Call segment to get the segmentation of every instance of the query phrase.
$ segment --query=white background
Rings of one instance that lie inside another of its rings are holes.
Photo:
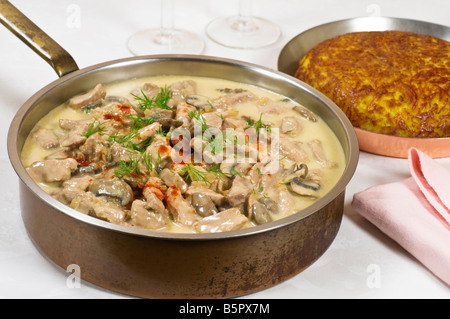
[[[353,179],[348,186],[343,221],[336,239],[322,257],[310,267],[290,280],[271,288],[243,298],[450,298],[450,289],[402,248],[350,208],[353,194],[371,186],[400,180],[409,177],[408,165],[405,159],[395,159],[361,153],[359,165]],[[5,28],[0,25],[0,128],[1,132],[0,165],[0,298],[129,298],[82,282],[80,288],[69,288],[66,282],[69,274],[51,263],[37,251],[28,237],[21,219],[18,194],[18,179],[10,164],[6,148],[6,142],[8,127],[17,110],[30,96],[58,77],[51,67]],[[205,36],[205,26],[215,17],[238,13],[237,0],[192,0],[186,1],[176,0],[175,25],[197,33],[204,37],[206,45],[204,54],[247,61],[275,69],[280,50],[291,38],[307,29],[326,22],[361,16],[377,15],[422,20],[450,26],[450,0],[409,1],[403,0],[320,0],[313,1],[293,0],[254,0],[254,14],[268,19],[280,25],[283,33],[281,39],[272,46],[257,50],[245,50],[229,49],[214,43]],[[77,0],[44,0],[34,1],[16,0],[10,1],[60,44],[73,56],[80,68],[110,60],[131,56],[126,46],[129,36],[143,28],[158,27],[160,19],[160,0],[99,1]],[[450,170],[450,158],[438,160]]]

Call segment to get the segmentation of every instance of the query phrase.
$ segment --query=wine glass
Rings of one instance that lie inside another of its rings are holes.
[[[214,41],[222,45],[233,48],[246,49],[254,49],[264,47],[273,44],[279,39],[281,32],[279,26],[268,20],[258,17],[252,16],[252,0],[239,0],[239,14],[234,16],[226,16],[217,18],[209,23],[206,28],[207,35]]]
[[[158,54],[164,54],[168,53],[173,54],[200,54],[204,48],[204,42],[202,38],[196,34],[188,31],[174,28],[174,0],[161,0],[161,23],[159,28],[141,30],[130,37],[128,44],[129,50],[135,55]]]

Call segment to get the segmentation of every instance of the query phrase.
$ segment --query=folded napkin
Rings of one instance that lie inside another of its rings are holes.
[[[412,147],[408,154],[409,165],[412,177],[402,181],[372,187],[359,193],[354,194],[352,206],[355,210],[408,251],[439,278],[450,286],[450,172],[444,168],[424,153]]]

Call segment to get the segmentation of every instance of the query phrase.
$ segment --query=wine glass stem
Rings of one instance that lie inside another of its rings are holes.
[[[231,27],[237,31],[242,32],[252,32],[257,30],[258,28],[256,24],[254,23],[252,13],[252,0],[240,0],[239,3],[239,13],[237,21],[234,22]]]
[[[160,44],[167,45],[171,43],[173,39],[174,27],[174,0],[161,0],[161,17],[160,36],[156,38],[156,42]]]

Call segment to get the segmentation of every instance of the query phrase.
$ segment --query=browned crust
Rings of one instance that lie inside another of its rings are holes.
[[[354,126],[374,132],[407,137],[450,137],[450,43],[434,37],[401,31],[381,31],[379,32],[357,32],[344,34],[325,41],[316,46],[301,59],[295,77],[311,85],[332,99],[346,114]]]

